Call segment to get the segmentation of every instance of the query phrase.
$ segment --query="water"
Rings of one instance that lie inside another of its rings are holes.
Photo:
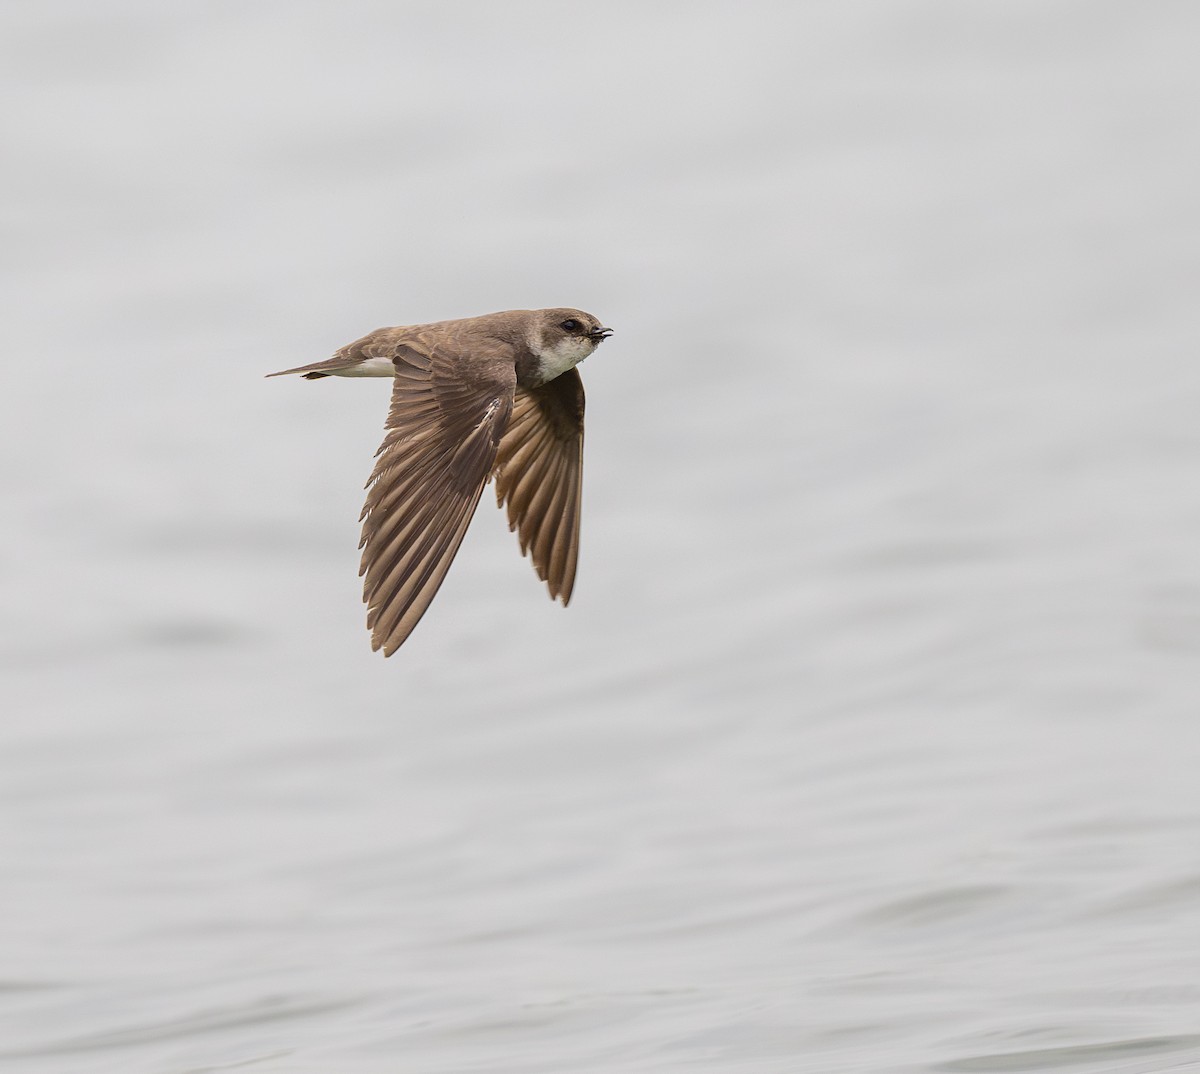
[[[5,295],[3,711],[0,727],[0,1069],[25,1072],[603,1072],[1160,1071],[1200,1067],[1200,516],[1197,12],[1191,5],[1050,2],[862,4],[163,4],[9,4],[3,18]],[[431,612],[395,659],[370,654],[355,574],[358,506],[387,405],[385,383],[262,381],[264,372],[316,360],[375,326],[558,303],[592,309],[618,332],[583,370],[589,394],[585,527],[579,584],[570,610],[552,605],[487,502]]]

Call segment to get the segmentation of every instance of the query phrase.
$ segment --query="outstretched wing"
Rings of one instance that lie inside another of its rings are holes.
[[[497,449],[513,408],[515,369],[512,361],[450,353],[400,342],[392,349],[396,372],[386,434],[370,479],[362,516],[361,567],[373,647],[390,656],[410,634],[438,590],[455,555],[495,463]]]
[[[498,502],[506,505],[510,528],[517,530],[522,552],[529,554],[540,579],[547,582],[551,597],[569,603],[575,578],[579,543],[583,444],[584,392],[578,370],[572,369],[536,389],[517,388],[512,415],[498,451],[496,486]]]

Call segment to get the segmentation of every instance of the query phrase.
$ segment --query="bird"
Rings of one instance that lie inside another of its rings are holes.
[[[552,598],[568,605],[574,588],[579,546],[585,394],[577,366],[614,332],[594,316],[575,308],[506,311],[417,325],[380,328],[343,347],[327,360],[273,373],[269,377],[297,374],[310,381],[330,377],[393,377],[391,403],[361,514],[360,567],[372,649],[390,657],[410,635],[440,588],[488,482],[494,478],[498,505],[507,508],[508,523]]]

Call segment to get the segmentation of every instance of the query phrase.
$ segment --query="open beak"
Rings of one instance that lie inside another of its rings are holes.
[[[613,334],[613,329],[605,327],[598,327],[588,333],[589,337],[597,342],[603,341]]]

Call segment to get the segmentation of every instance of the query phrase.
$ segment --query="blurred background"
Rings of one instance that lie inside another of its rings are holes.
[[[1191,3],[1058,0],[752,3],[262,3],[45,0],[0,8],[4,356],[0,792],[0,1069],[25,1072],[600,1072],[1157,1071],[1200,1064],[1200,366],[1200,66],[1200,9]],[[374,327],[557,304],[592,310],[617,333],[582,370],[589,397],[582,565],[571,609],[552,604],[488,497],[433,608],[394,659],[370,653],[357,576],[358,510],[389,400],[386,381],[263,380],[266,372],[318,360]]]

